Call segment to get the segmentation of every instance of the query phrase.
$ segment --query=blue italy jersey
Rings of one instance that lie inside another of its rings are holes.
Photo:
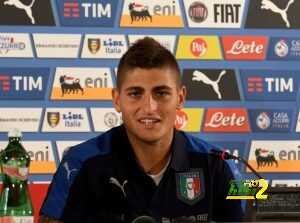
[[[226,200],[230,184],[230,180],[240,178],[239,172],[235,164],[209,155],[209,150],[213,147],[202,140],[180,131],[175,130],[171,148],[172,146],[171,160],[160,182],[157,186],[151,177],[144,172],[137,162],[126,133],[124,126],[119,126],[97,137],[71,148],[64,156],[49,188],[47,196],[41,209],[41,214],[67,222],[130,222],[140,216],[150,216],[157,222],[165,223],[178,222],[228,221],[242,221],[243,213],[240,200]]]

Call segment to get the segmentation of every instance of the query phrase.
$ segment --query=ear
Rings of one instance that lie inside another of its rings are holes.
[[[182,109],[184,105],[186,98],[186,88],[187,87],[183,86],[179,89],[178,95],[177,108],[178,109]]]
[[[114,108],[115,108],[117,112],[121,112],[120,105],[120,94],[118,89],[116,88],[115,87],[112,91],[112,97]]]

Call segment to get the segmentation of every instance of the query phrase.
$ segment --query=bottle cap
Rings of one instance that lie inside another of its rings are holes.
[[[21,138],[22,136],[22,134],[20,130],[16,128],[11,129],[8,133],[8,137],[11,138],[12,137],[17,138]]]

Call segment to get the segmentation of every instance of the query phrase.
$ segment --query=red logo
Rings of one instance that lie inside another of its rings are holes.
[[[264,60],[266,55],[267,37],[261,36],[224,36],[223,38],[222,36],[222,41],[225,54],[225,59],[230,60]]]
[[[186,126],[188,122],[188,117],[186,113],[182,110],[177,110],[176,112],[176,116],[175,125],[176,129],[184,129]]]
[[[0,91],[1,89],[5,92],[11,91],[10,90],[10,76],[6,75],[1,75],[0,73]]]
[[[80,16],[79,13],[79,3],[75,1],[71,2],[65,2],[64,5],[64,17],[69,18],[78,18]]]
[[[197,38],[193,40],[190,45],[190,50],[192,54],[196,57],[201,57],[205,55],[207,51],[208,47],[206,41],[201,38]]]
[[[255,92],[262,93],[263,91],[263,78],[258,76],[256,77],[257,76],[247,77],[247,81],[248,89],[247,87],[248,92],[252,93]]]
[[[203,130],[205,132],[248,132],[250,131],[248,118],[246,109],[242,108],[211,108],[207,110],[206,115],[205,122]]]

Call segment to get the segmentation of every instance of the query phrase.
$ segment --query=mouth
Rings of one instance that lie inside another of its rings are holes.
[[[151,128],[152,127],[156,124],[160,122],[161,122],[161,120],[157,118],[140,118],[142,119],[138,119],[138,122],[143,125],[147,128]]]

